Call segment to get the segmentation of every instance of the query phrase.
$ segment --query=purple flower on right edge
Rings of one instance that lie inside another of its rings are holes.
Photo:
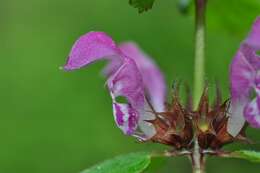
[[[228,131],[232,136],[236,136],[240,132],[244,125],[246,120],[251,126],[256,128],[260,128],[260,56],[256,54],[260,49],[260,17],[258,17],[253,25],[251,30],[248,36],[242,43],[240,47],[232,61],[230,68],[231,92],[231,98],[230,117],[228,123]]]

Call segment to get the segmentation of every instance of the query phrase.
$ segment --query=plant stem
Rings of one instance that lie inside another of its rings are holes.
[[[196,138],[194,142],[194,146],[193,151],[191,155],[192,164],[193,172],[194,173],[205,173],[205,168],[204,170],[205,165],[204,167],[205,162],[203,153],[200,152],[200,149],[197,138]]]
[[[206,10],[207,0],[195,0],[195,52],[194,75],[194,98],[193,103],[194,109],[196,109],[203,91],[204,83],[204,74],[205,68],[204,70],[205,48],[205,24]],[[204,155],[201,151],[198,141],[198,137],[196,134],[194,137],[194,147],[191,156],[192,163],[193,173],[205,173],[205,160]]]
[[[195,19],[195,50],[194,77],[194,108],[196,108],[203,90],[204,84],[204,73],[205,45],[205,16],[206,10],[207,0],[195,0],[195,12],[196,10]]]

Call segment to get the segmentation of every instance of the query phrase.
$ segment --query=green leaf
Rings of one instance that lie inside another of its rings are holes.
[[[116,157],[113,159],[105,161],[90,168],[81,172],[82,173],[140,173],[144,171],[149,165],[151,162],[151,154],[143,152],[139,153],[134,153],[126,155]]]
[[[243,150],[239,150],[241,151],[236,151],[231,153],[228,157],[234,158],[238,158],[247,160],[253,162],[260,162],[260,152],[253,151]]]
[[[160,157],[161,156],[157,157],[153,157],[150,165],[144,172],[145,173],[155,173],[162,172],[162,171],[164,167],[164,165],[166,165],[168,158],[164,157]]]
[[[150,9],[151,9],[155,0],[129,0],[129,4],[136,8],[138,8],[139,13],[141,13]]]

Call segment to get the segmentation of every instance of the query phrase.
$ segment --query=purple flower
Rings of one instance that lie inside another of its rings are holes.
[[[155,135],[156,131],[153,125],[146,120],[154,120],[156,116],[151,113],[151,108],[147,101],[149,101],[156,111],[159,112],[164,111],[164,102],[166,89],[163,76],[158,68],[152,60],[144,53],[139,49],[137,45],[131,42],[121,44],[118,47],[109,36],[102,32],[89,32],[78,39],[72,48],[66,64],[64,67],[65,70],[72,70],[80,68],[98,60],[105,59],[109,60],[108,65],[104,68],[103,73],[108,79],[106,83],[113,101],[113,113],[117,125],[125,134],[135,136],[144,139],[148,139]],[[127,101],[127,103],[121,103],[117,101],[117,97],[124,97]]]
[[[232,136],[236,136],[240,131],[244,125],[246,119],[252,127],[260,128],[260,56],[255,53],[260,50],[260,17],[258,17],[253,25],[252,30],[244,41],[241,45],[239,49],[232,62],[230,71],[231,87],[231,114],[230,118],[228,122],[228,131]]]

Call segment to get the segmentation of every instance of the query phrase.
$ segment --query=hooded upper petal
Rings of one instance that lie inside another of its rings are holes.
[[[90,32],[80,37],[74,44],[68,57],[66,65],[64,67],[65,70],[72,70],[80,68],[93,62],[97,60],[104,59],[109,59],[116,58],[118,62],[122,63],[122,58],[120,58],[121,54],[120,51],[112,39],[103,32]]]
[[[164,111],[164,106],[166,90],[165,81],[163,76],[160,70],[153,60],[147,55],[143,52],[140,49],[134,42],[127,42],[120,44],[119,47],[123,53],[127,55],[128,57],[133,58],[137,65],[142,75],[145,89],[146,89],[148,95],[148,99],[150,99],[151,103],[156,111],[160,112]]]
[[[166,90],[165,81],[163,76],[160,70],[153,60],[147,55],[143,52],[140,49],[134,42],[126,42],[119,45],[120,50],[128,57],[134,60],[138,67],[142,75],[142,77],[144,85],[146,91],[146,95],[157,112],[161,112],[164,111],[164,106]],[[114,72],[118,67],[119,62],[115,59],[113,59],[106,67],[103,71],[104,75],[108,76]]]
[[[250,107],[248,102],[251,102],[251,98],[252,92],[256,92],[256,87],[260,84],[260,80],[257,80],[257,77],[260,71],[260,57],[256,53],[260,48],[260,16],[253,25],[252,29],[247,38],[241,45],[231,64],[230,70],[231,90],[231,114],[230,118],[228,122],[228,130],[231,135],[236,136],[240,131],[244,125],[245,119],[256,128],[255,121],[250,121],[258,118],[252,118],[252,113],[250,114],[251,118],[248,118],[249,114],[245,112],[250,112],[249,109],[253,105],[253,101]],[[260,116],[260,114],[254,114],[254,116]]]
[[[250,45],[250,46],[256,50],[259,50],[260,48],[260,40],[259,42],[260,34],[260,17],[258,17],[252,27],[251,31],[248,36],[245,42]]]
[[[126,55],[118,48],[114,42],[109,36],[102,32],[90,32],[80,37],[73,46],[68,59],[67,63],[64,67],[65,70],[71,70],[80,68],[85,66],[91,63],[101,59],[105,59],[112,60],[113,68],[106,70],[109,71],[107,85],[111,95],[113,103],[113,110],[114,116],[116,123],[121,130],[126,134],[131,135],[135,135],[139,128],[144,133],[144,137],[150,137],[155,134],[154,128],[146,128],[143,126],[145,118],[145,94],[143,80],[141,73],[138,68],[134,60]],[[126,97],[127,103],[119,103],[116,98],[120,96]]]

